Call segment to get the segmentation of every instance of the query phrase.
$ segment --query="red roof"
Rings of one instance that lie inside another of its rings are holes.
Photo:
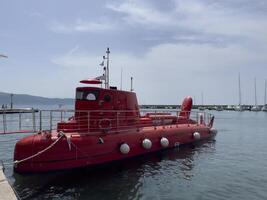
[[[80,83],[89,84],[99,84],[103,83],[99,80],[95,79],[83,79],[85,80],[81,80]]]

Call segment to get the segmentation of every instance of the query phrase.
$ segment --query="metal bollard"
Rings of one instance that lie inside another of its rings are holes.
[[[7,113],[3,112],[3,130],[4,134],[5,134],[7,130],[6,123],[6,114]]]
[[[21,130],[21,113],[19,113],[19,130]]]
[[[42,111],[40,109],[39,114],[39,131],[42,131]]]
[[[33,128],[33,132],[36,132],[36,121],[34,120],[36,120],[35,116],[35,112],[33,109],[32,114],[32,118]]]
[[[52,111],[50,111],[50,131],[52,131]]]

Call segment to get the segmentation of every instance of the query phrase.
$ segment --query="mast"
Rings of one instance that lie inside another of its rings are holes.
[[[254,82],[255,96],[255,106],[257,106],[257,98],[256,85],[256,77],[254,78]]]
[[[240,72],[238,77],[239,89],[239,106],[241,106],[241,101],[242,103],[241,98],[241,89],[240,76]]]
[[[10,108],[13,109],[13,98],[14,94],[11,93],[10,96]]]
[[[121,75],[120,79],[121,77],[120,84],[120,90],[122,90],[122,80],[123,72],[123,68],[121,68]]]
[[[265,78],[265,87],[264,100],[264,107],[266,104],[266,83],[267,85],[266,80]]]
[[[109,55],[110,53],[109,46],[106,51],[107,56],[106,57],[107,61],[106,76],[106,89],[109,89]]]
[[[203,92],[201,92],[201,95],[202,105],[202,107],[204,103],[203,102]]]
[[[130,90],[132,93],[133,89],[133,77],[131,77],[131,88]]]
[[[105,89],[109,89],[109,57],[110,51],[108,47],[106,51],[106,56],[103,56],[103,61],[100,65],[100,66],[104,66],[104,77],[105,85]],[[104,61],[107,60],[107,63],[105,67],[104,64],[105,66]]]

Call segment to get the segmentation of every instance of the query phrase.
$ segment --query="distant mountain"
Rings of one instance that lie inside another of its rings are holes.
[[[58,104],[66,105],[70,105],[74,104],[74,99],[68,98],[47,98],[38,96],[34,96],[25,94],[14,94],[13,97],[13,102],[14,106],[17,105],[44,105],[60,105]],[[8,104],[10,107],[10,93],[8,93],[0,92],[0,106],[4,104]]]

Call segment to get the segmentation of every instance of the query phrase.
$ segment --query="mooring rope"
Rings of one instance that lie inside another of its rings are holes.
[[[60,135],[60,137],[59,137],[50,145],[44,149],[31,156],[28,157],[21,160],[18,160],[14,161],[14,165],[16,165],[23,162],[27,161],[36,157],[42,154],[53,147],[61,138],[65,136],[64,132],[63,134],[62,132]]]

